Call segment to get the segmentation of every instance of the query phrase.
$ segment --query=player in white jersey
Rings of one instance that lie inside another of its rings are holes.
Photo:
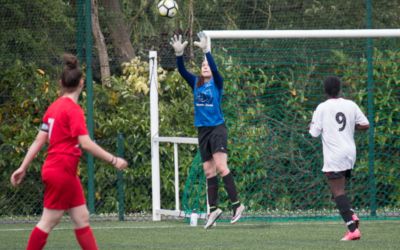
[[[313,115],[312,121],[310,126],[309,133],[314,137],[322,136],[324,164],[322,170],[326,176],[331,191],[338,209],[349,230],[341,240],[358,240],[362,236],[358,228],[359,220],[357,216],[351,208],[350,201],[346,195],[345,190],[345,181],[350,175],[356,159],[356,148],[354,140],[354,130],[367,130],[369,127],[369,122],[356,103],[350,100],[343,99],[339,96],[341,87],[341,83],[339,77],[332,76],[325,78],[324,85],[324,89],[328,99],[324,102],[319,104]]]

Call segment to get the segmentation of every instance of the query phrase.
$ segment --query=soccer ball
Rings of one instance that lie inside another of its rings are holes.
[[[178,7],[177,3],[173,0],[161,0],[158,4],[158,6],[159,14],[164,17],[168,17],[171,18],[175,16],[176,15],[178,11]]]

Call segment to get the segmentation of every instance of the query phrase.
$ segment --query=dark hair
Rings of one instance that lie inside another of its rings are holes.
[[[205,78],[204,77],[200,75],[198,80],[196,84],[196,87],[201,87],[205,82]]]
[[[71,54],[65,54],[63,55],[64,67],[61,76],[61,86],[67,90],[67,92],[72,91],[74,91],[79,84],[80,81],[82,77],[82,72],[79,67],[77,57]]]
[[[341,82],[339,78],[335,76],[328,76],[324,81],[324,90],[326,94],[330,97],[338,97],[341,87]]]

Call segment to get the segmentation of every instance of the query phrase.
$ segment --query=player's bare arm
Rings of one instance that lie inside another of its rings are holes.
[[[119,157],[117,157],[108,152],[92,141],[88,135],[83,135],[78,137],[79,143],[84,150],[103,160],[108,162],[118,169],[121,170],[126,168],[128,164],[127,164],[126,160],[123,159]]]
[[[362,130],[360,131],[367,130],[369,129],[369,124],[361,125],[363,124],[356,124],[355,127],[356,130]]]
[[[18,186],[22,181],[30,164],[47,141],[48,135],[48,133],[43,131],[39,131],[34,141],[31,145],[22,163],[18,169],[14,171],[10,179],[11,183],[14,187]]]

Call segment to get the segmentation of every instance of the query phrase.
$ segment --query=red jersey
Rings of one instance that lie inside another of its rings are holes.
[[[60,97],[49,106],[43,118],[43,123],[41,129],[48,132],[49,145],[48,150],[48,155],[57,154],[65,154],[80,157],[82,153],[81,149],[79,148],[78,137],[79,136],[88,134],[84,113],[81,107],[71,99],[67,97]]]

